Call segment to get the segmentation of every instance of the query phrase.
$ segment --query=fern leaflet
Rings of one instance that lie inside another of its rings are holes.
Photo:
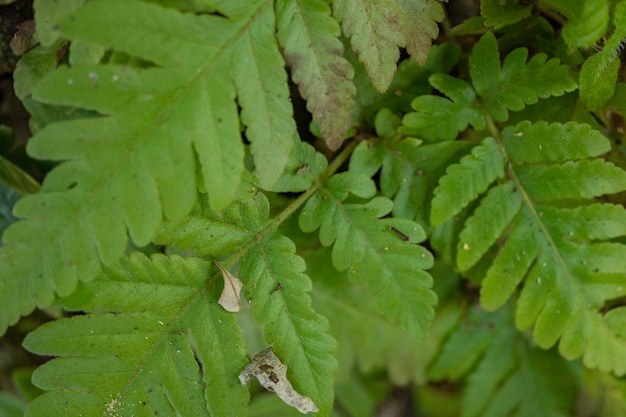
[[[371,198],[376,190],[374,183],[369,178],[350,172],[333,175],[307,202],[299,215],[300,228],[307,233],[319,229],[319,239],[324,246],[333,245],[332,262],[339,271],[349,269],[350,278],[364,281],[376,299],[379,310],[391,320],[400,323],[402,327],[419,335],[425,335],[434,314],[432,307],[436,301],[436,295],[428,289],[432,284],[432,277],[422,270],[432,265],[431,254],[416,244],[426,238],[423,231],[415,222],[397,218],[381,219],[391,211],[393,203],[384,197],[375,197],[366,203],[344,203],[350,193],[362,198]]]
[[[541,98],[561,95],[576,88],[576,83],[569,71],[567,66],[559,64],[559,60],[554,58],[546,61],[547,57],[544,53],[535,54],[527,63],[528,49],[519,47],[507,55],[501,66],[496,39],[492,32],[487,32],[475,45],[469,60],[471,78],[476,91],[485,101],[486,108],[497,121],[505,121],[508,117],[508,110],[520,111],[528,104],[534,104]]]
[[[468,156],[449,168],[435,192],[431,215],[433,222],[440,224],[456,214],[470,202],[489,189],[460,231],[456,260],[457,266],[464,271],[470,270],[497,243],[501,247],[482,280],[481,303],[486,309],[493,310],[504,304],[520,282],[524,281],[517,308],[517,324],[520,330],[534,325],[534,336],[540,347],[549,348],[561,337],[560,351],[567,359],[583,355],[585,364],[605,370],[612,370],[619,375],[626,373],[625,339],[618,324],[623,314],[622,309],[612,310],[603,316],[598,311],[608,301],[626,293],[618,275],[625,265],[626,245],[601,241],[622,236],[626,228],[626,210],[615,205],[594,203],[591,198],[623,191],[626,187],[626,172],[600,159],[590,159],[609,150],[608,140],[587,126],[571,122],[565,125],[523,122],[503,130],[501,139],[486,138],[477,149],[491,148],[492,158]],[[611,351],[610,355],[600,353],[600,345]],[[518,142],[523,140],[527,146],[522,149]],[[541,152],[544,143],[547,151]]]
[[[292,75],[300,90],[301,96],[307,100],[307,106],[331,150],[339,148],[351,122],[351,113],[355,105],[354,100],[356,89],[352,81],[354,70],[348,61],[343,58],[344,47],[338,37],[341,28],[330,15],[330,8],[323,0],[305,1],[282,0],[276,3],[279,41],[285,49],[285,59],[292,68]]]
[[[38,369],[33,378],[35,383],[50,392],[39,397],[29,405],[27,416],[72,415],[99,416],[161,413],[166,409],[177,415],[210,416],[240,416],[245,414],[249,395],[236,376],[247,363],[245,346],[235,315],[226,312],[217,302],[221,288],[219,271],[203,261],[156,255],[151,260],[141,254],[134,254],[119,267],[105,270],[96,280],[80,285],[73,295],[61,301],[68,310],[85,311],[89,314],[59,320],[41,327],[27,337],[24,346],[37,354],[59,356]]]
[[[449,337],[430,371],[430,376],[436,379],[448,378],[454,380],[465,377],[465,385],[462,400],[462,417],[490,416],[534,417],[539,415],[548,417],[565,417],[571,415],[576,391],[574,370],[553,351],[546,352],[531,346],[513,327],[513,309],[509,305],[496,313],[489,313],[473,308],[466,319],[459,322]]]
[[[404,385],[411,382],[422,383],[426,381],[426,368],[436,353],[444,334],[448,333],[458,320],[459,310],[457,301],[438,306],[436,316],[425,339],[418,338],[398,325],[390,322],[377,312],[373,301],[363,287],[351,285],[343,273],[338,272],[332,265],[329,248],[324,248],[306,257],[314,284],[312,295],[314,307],[326,317],[341,317],[341,320],[330,320],[330,332],[338,340],[338,351],[339,367],[336,381],[340,383],[352,377],[356,365],[364,374],[385,368],[393,384]],[[442,280],[455,284],[458,277],[448,277],[444,280],[442,275]]]
[[[434,74],[429,79],[430,84],[449,97],[450,99],[432,95],[426,95],[418,97],[410,104],[416,112],[407,114],[403,120],[406,128],[403,132],[407,134],[412,134],[430,141],[442,141],[453,140],[459,132],[465,129],[470,124],[479,131],[486,127],[485,118],[476,101],[476,94],[470,85],[464,81],[445,74]]]
[[[382,92],[386,90],[392,80],[400,54],[399,47],[405,46],[406,42],[404,31],[406,16],[401,6],[394,0],[373,1],[369,0],[360,1],[336,0],[333,3],[333,13],[342,24],[342,28],[345,35],[350,37],[352,47],[365,67],[376,89]]]
[[[409,0],[397,0],[407,13],[405,30],[406,46],[407,51],[415,61],[421,64],[426,63],[429,53],[429,49],[431,45],[431,40],[436,38],[439,32],[437,22],[441,22],[444,17],[443,7],[434,0],[421,0],[417,1]]]

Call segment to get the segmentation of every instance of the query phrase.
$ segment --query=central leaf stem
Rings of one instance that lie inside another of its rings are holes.
[[[329,165],[322,175],[313,183],[311,187],[299,196],[275,217],[268,222],[265,228],[259,231],[255,239],[236,252],[224,265],[227,269],[233,266],[249,249],[278,228],[278,227],[304,204],[348,159],[358,144],[358,141],[352,141],[341,151]]]

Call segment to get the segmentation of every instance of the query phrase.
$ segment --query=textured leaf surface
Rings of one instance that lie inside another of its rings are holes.
[[[407,51],[418,63],[423,64],[426,62],[431,44],[432,39],[436,38],[439,32],[437,22],[443,21],[444,15],[442,4],[434,0],[397,0],[407,13],[407,20],[405,28],[406,47]]]
[[[357,53],[376,89],[383,93],[392,81],[400,54],[399,48],[406,45],[405,29],[409,23],[404,10],[395,0],[374,1],[370,0],[357,1],[345,0],[335,0],[333,4],[333,13],[341,23],[344,34],[350,38],[352,47]]]
[[[486,313],[473,308],[466,320],[460,322],[447,341],[440,355],[435,362],[432,369],[432,376],[436,378],[446,378],[456,379],[463,375],[467,375],[462,400],[462,417],[491,416],[531,417],[536,416],[565,417],[571,415],[576,393],[575,376],[570,366],[553,351],[547,352],[532,346],[512,327],[512,308],[508,307],[496,313]]]
[[[268,2],[247,2],[228,18],[215,15],[192,15],[142,2],[113,0],[90,2],[58,25],[64,36],[113,49],[155,65],[140,69],[117,65],[78,65],[58,68],[34,88],[33,96],[42,102],[91,110],[103,115],[51,124],[35,136],[28,146],[32,156],[61,162],[47,177],[41,193],[26,198],[17,205],[16,212],[23,220],[8,230],[4,237],[5,246],[0,253],[0,270],[4,280],[0,301],[5,307],[0,314],[0,331],[35,307],[49,305],[54,294],[67,295],[75,288],[77,280],[91,280],[100,268],[98,263],[113,264],[127,247],[127,232],[136,245],[145,245],[150,241],[163,220],[182,218],[194,204],[196,187],[207,190],[211,206],[218,211],[225,208],[234,197],[244,171],[244,145],[240,134],[239,103],[260,184],[268,188],[276,182],[286,164],[297,133],[288,94],[287,77],[274,35],[273,10]],[[52,211],[56,221],[48,221]]]
[[[306,266],[303,260],[295,254],[295,246],[288,238],[268,229],[269,202],[261,192],[254,196],[231,206],[221,213],[213,213],[207,208],[203,214],[198,213],[185,222],[167,224],[157,241],[166,244],[173,244],[180,249],[195,249],[198,253],[222,256],[230,254],[234,247],[242,257],[237,277],[243,282],[247,301],[252,305],[255,320],[264,327],[265,341],[272,346],[275,353],[288,368],[288,377],[297,392],[311,398],[321,411],[319,415],[329,415],[333,400],[333,374],[336,367],[334,356],[336,345],[334,339],[327,334],[328,322],[311,308],[311,300],[308,294],[312,287],[311,280],[304,272]],[[232,239],[226,238],[230,234]]]
[[[434,314],[432,307],[436,301],[436,296],[429,288],[432,284],[432,277],[422,270],[432,266],[432,257],[425,249],[415,244],[425,239],[424,231],[414,222],[402,219],[381,219],[390,212],[393,205],[391,201],[383,197],[376,197],[364,204],[344,202],[349,192],[363,198],[371,197],[375,191],[375,186],[369,178],[349,172],[332,176],[325,186],[309,199],[300,213],[299,222],[301,229],[307,233],[319,229],[320,242],[325,246],[333,245],[332,262],[339,271],[348,270],[351,279],[366,283],[371,294],[375,297],[379,310],[392,321],[400,323],[402,327],[423,336],[426,332]]]
[[[570,359],[582,356],[585,365],[621,375],[626,373],[626,339],[617,324],[621,313],[615,312],[615,320],[599,311],[613,300],[626,294],[622,276],[626,266],[626,245],[614,241],[602,242],[624,236],[626,229],[624,209],[615,205],[596,203],[591,198],[624,191],[626,187],[626,172],[600,159],[590,159],[607,151],[610,144],[600,134],[576,123],[522,123],[504,130],[501,146],[490,138],[485,140],[494,150],[510,161],[506,169],[507,179],[497,185],[474,173],[488,171],[489,158],[464,157],[461,162],[450,167],[435,191],[431,219],[447,219],[459,209],[476,199],[480,193],[469,194],[467,190],[491,188],[464,223],[458,241],[457,266],[465,271],[480,261],[486,271],[481,290],[481,305],[488,310],[494,310],[502,306],[519,285],[523,283],[517,306],[516,324],[521,330],[534,326],[534,338],[540,347],[549,348],[560,340],[559,349],[563,356]],[[493,259],[482,259],[497,241],[499,247]],[[435,212],[436,208],[447,215]]]
[[[519,48],[509,53],[502,64],[500,64],[497,42],[493,33],[487,32],[476,44],[470,57],[470,74],[477,93],[485,100],[485,104],[488,110],[497,121],[505,121],[508,117],[508,110],[518,111],[523,109],[527,104],[534,104],[541,98],[561,95],[576,88],[576,83],[569,71],[568,67],[559,63],[558,59],[547,60],[547,56],[542,53],[536,54],[527,63],[528,50],[524,48]]]
[[[307,107],[329,147],[334,150],[340,146],[351,122],[351,113],[354,107],[354,99],[356,89],[352,81],[354,70],[348,61],[343,58],[344,47],[338,37],[340,33],[340,26],[330,15],[330,7],[322,0],[305,1],[299,0],[281,0],[276,3],[279,41],[283,47],[286,61],[291,67],[294,81],[298,84],[301,96],[307,100]]]
[[[617,82],[620,65],[620,61],[614,58],[609,60],[605,54],[600,53],[593,56],[586,60],[581,69],[579,82],[580,86],[580,97],[590,110],[595,111],[611,99],[615,91],[615,86]]]
[[[201,261],[157,255],[150,260],[143,255],[135,254],[119,268],[108,269],[96,281],[80,285],[75,294],[62,301],[69,310],[79,310],[89,313],[46,324],[28,336],[24,344],[29,350],[42,355],[59,356],[38,369],[33,377],[35,383],[50,392],[39,397],[29,405],[27,416],[74,415],[94,416],[162,413],[167,409],[171,414],[202,416],[216,415],[239,416],[246,414],[248,391],[240,385],[237,376],[247,362],[245,347],[235,315],[226,312],[216,303],[222,286],[220,272]]]

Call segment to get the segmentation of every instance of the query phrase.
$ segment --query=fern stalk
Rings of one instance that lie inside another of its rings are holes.
[[[251,241],[236,252],[227,260],[223,264],[227,269],[233,267],[250,249],[256,245],[258,240],[260,240],[276,231],[280,225],[309,200],[311,196],[317,192],[331,176],[335,174],[340,167],[347,161],[358,144],[358,141],[352,141],[336,156],[322,175],[315,181],[311,187],[301,194],[284,209],[268,222],[267,226],[260,232],[256,236],[255,240]]]

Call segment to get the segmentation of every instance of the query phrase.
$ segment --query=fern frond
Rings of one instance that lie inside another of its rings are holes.
[[[378,91],[383,92],[387,89],[392,80],[400,54],[399,47],[406,46],[405,28],[407,24],[406,14],[402,7],[394,0],[373,1],[369,0],[354,1],[350,0],[334,0],[332,6],[334,15],[342,24],[343,33],[350,38],[352,47],[365,67],[373,84]]]
[[[554,58],[546,61],[547,57],[544,53],[535,54],[527,63],[528,52],[527,48],[518,48],[508,54],[501,66],[496,37],[489,31],[477,42],[469,59],[470,73],[475,90],[485,101],[486,108],[497,121],[505,121],[508,117],[508,110],[520,111],[528,104],[534,104],[541,98],[561,95],[576,88],[576,83],[569,71],[569,67],[559,64],[559,60]]]
[[[274,19],[271,4],[259,1],[247,2],[227,18],[214,15],[193,15],[139,1],[90,1],[59,25],[63,36],[114,49],[150,63],[145,69],[109,64],[62,67],[50,74],[34,88],[33,97],[42,102],[93,110],[102,115],[53,124],[40,131],[29,144],[29,152],[35,157],[62,162],[48,175],[40,194],[26,197],[15,209],[24,220],[8,230],[4,237],[5,246],[0,253],[0,273],[6,281],[0,302],[8,307],[0,312],[0,332],[34,307],[50,305],[54,292],[65,296],[73,290],[78,280],[91,280],[99,270],[98,262],[112,265],[126,249],[128,232],[135,244],[144,245],[149,242],[164,219],[180,219],[189,212],[194,203],[197,188],[206,189],[212,208],[223,210],[234,197],[244,171],[244,145],[241,137],[237,101],[243,108],[241,117],[246,127],[257,178],[262,186],[271,187],[278,179],[287,162],[297,131],[293,120],[285,69],[274,35]],[[55,222],[49,222],[49,212],[55,212]],[[199,174],[196,179],[196,158]]]
[[[363,204],[348,204],[344,202],[349,192],[362,198],[370,198],[376,191],[372,180],[355,173],[348,172],[335,175],[307,201],[299,216],[299,225],[304,232],[312,232],[319,228],[320,241],[325,246],[333,245],[332,256],[333,265],[340,271],[348,269],[351,278],[366,283],[370,292],[376,299],[379,310],[394,322],[398,322],[404,328],[423,336],[426,332],[434,314],[432,306],[436,303],[436,296],[429,288],[432,284],[432,277],[422,270],[432,265],[432,258],[424,248],[414,244],[423,240],[426,235],[416,223],[403,219],[381,219],[391,211],[393,203],[384,197],[376,197]]]
[[[34,383],[50,392],[39,397],[29,405],[27,416],[72,415],[92,416],[161,413],[166,409],[177,415],[207,416],[212,415],[237,416],[246,414],[249,394],[236,377],[247,362],[245,345],[235,315],[225,311],[217,302],[221,288],[219,271],[203,261],[155,255],[151,260],[141,254],[134,254],[119,267],[105,270],[97,280],[79,286],[75,294],[61,301],[66,308],[89,313],[46,324],[28,335],[24,344],[31,352],[58,357],[38,368],[33,377]]]
[[[341,383],[353,376],[355,365],[363,373],[369,373],[381,369],[386,369],[390,379],[395,384],[404,385],[413,381],[419,383],[426,381],[426,369],[435,354],[442,339],[457,322],[459,314],[459,304],[456,302],[437,307],[437,314],[425,339],[420,339],[396,324],[390,322],[377,312],[373,301],[364,287],[352,285],[346,278],[346,273],[338,272],[332,265],[330,248],[324,248],[306,256],[306,261],[315,286],[312,292],[313,304],[317,311],[327,317],[341,317],[341,320],[330,320],[330,332],[338,340],[338,349],[337,356],[339,363],[336,382]]]
[[[408,128],[404,133],[414,135],[430,141],[443,141],[452,140],[470,124],[479,131],[486,127],[486,122],[482,111],[476,102],[476,94],[471,86],[464,81],[445,74],[433,74],[429,79],[430,84],[451,99],[447,99],[439,96],[429,95],[418,96],[411,104],[412,108],[417,112],[408,113],[403,120],[404,125]]]
[[[333,385],[333,375],[336,365],[334,354],[336,343],[327,333],[328,321],[311,308],[311,301],[307,293],[311,290],[311,280],[303,273],[306,267],[303,260],[295,254],[295,245],[285,237],[277,235],[262,240],[242,258],[239,276],[247,284],[246,291],[247,297],[252,304],[255,319],[265,326],[265,337],[268,342],[273,344],[274,351],[288,367],[290,379],[296,391],[310,397],[319,408],[322,415],[328,415],[332,408],[334,394]]]
[[[330,15],[330,8],[324,0],[303,1],[283,0],[276,3],[278,31],[278,39],[284,49],[285,59],[291,67],[294,81],[299,87],[300,93],[307,102],[307,107],[330,149],[336,150],[342,143],[351,121],[351,113],[355,105],[354,97],[357,89],[352,81],[354,74],[352,66],[343,56],[344,48],[338,37],[340,33],[340,27]]]
[[[454,380],[466,375],[465,385],[462,400],[462,417],[490,416],[532,417],[536,416],[565,417],[571,415],[576,393],[576,386],[574,373],[570,366],[553,351],[546,352],[531,346],[512,326],[512,308],[508,307],[495,313],[486,313],[477,309],[471,310],[466,320],[460,321],[445,344],[431,371],[431,376],[437,379],[449,378]],[[466,337],[470,336],[471,345],[468,346]]]
[[[590,159],[609,150],[609,141],[598,132],[574,123],[554,124],[523,122],[502,132],[502,139],[485,138],[482,147],[489,145],[498,156],[499,167],[504,170],[504,159],[510,160],[506,169],[507,179],[493,185],[495,177],[479,173],[494,171],[488,167],[490,159],[468,156],[448,169],[448,174],[441,178],[432,206],[431,220],[445,221],[471,202],[486,188],[491,188],[465,222],[459,236],[456,264],[463,272],[472,267],[496,244],[501,247],[494,260],[484,259],[487,270],[481,289],[481,302],[484,308],[492,310],[501,307],[523,280],[523,287],[519,297],[516,320],[520,330],[534,326],[534,337],[540,347],[549,348],[561,338],[559,347],[561,354],[567,358],[583,357],[585,365],[612,371],[619,375],[626,373],[626,339],[617,326],[621,312],[602,315],[599,311],[610,300],[626,294],[624,279],[626,244],[602,241],[623,236],[626,231],[626,213],[623,208],[609,204],[593,203],[592,198],[626,190],[626,172],[600,159]],[[610,353],[600,353],[601,345]],[[519,143],[526,139],[525,147]],[[473,188],[481,191],[469,193]]]
[[[180,249],[193,249],[199,254],[223,257],[228,255],[242,258],[237,276],[243,283],[247,300],[252,306],[255,320],[264,326],[265,341],[273,346],[274,352],[288,368],[289,378],[296,391],[311,398],[321,411],[321,415],[329,415],[333,400],[333,374],[337,364],[334,358],[336,343],[327,333],[328,322],[312,309],[309,293],[312,287],[310,278],[303,273],[306,266],[303,260],[295,254],[295,246],[290,240],[268,228],[269,204],[267,199],[261,192],[248,199],[234,204],[219,214],[212,213],[210,208],[192,216],[188,220],[169,224],[158,237],[157,241],[166,244],[173,244]],[[230,235],[232,239],[225,238],[222,233]]]

